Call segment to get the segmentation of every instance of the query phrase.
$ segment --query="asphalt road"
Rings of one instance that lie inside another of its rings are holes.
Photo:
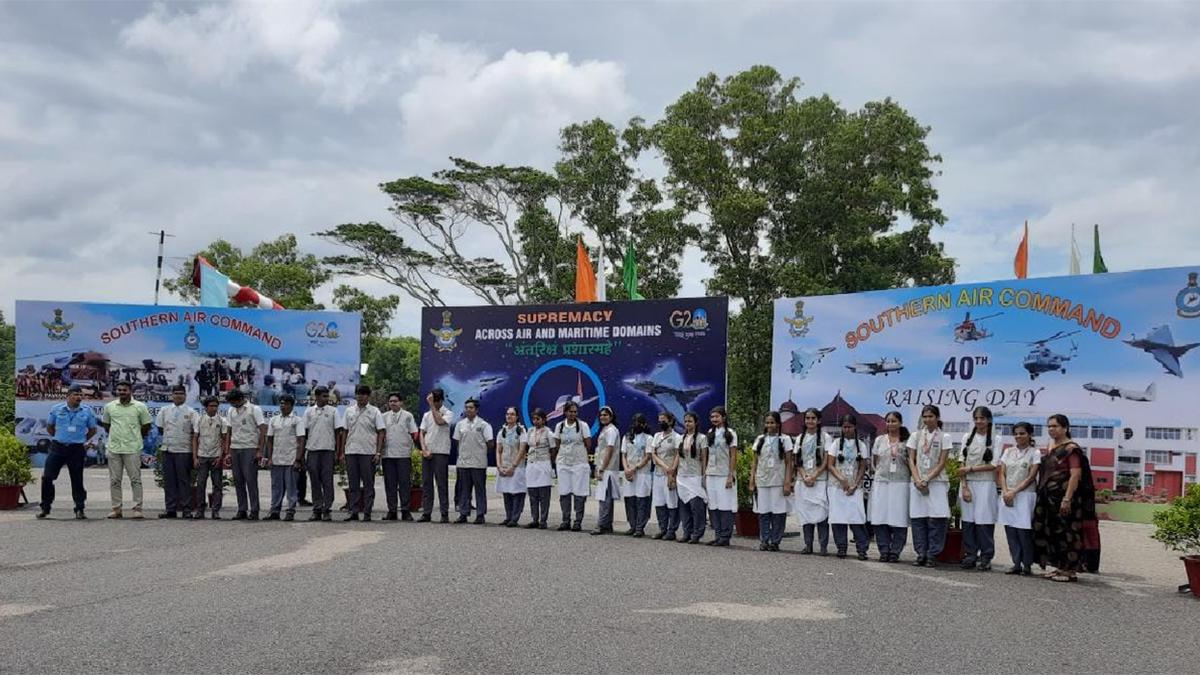
[[[7,673],[216,673],[781,672],[786,671],[865,672],[1197,672],[1200,601],[1176,594],[1183,567],[1148,538],[1148,527],[1105,524],[1107,570],[1073,585],[984,573],[757,551],[750,539],[728,549],[605,536],[484,526],[401,523],[278,523],[102,520],[107,502],[103,471],[88,471],[92,520],[72,521],[67,501],[47,521],[36,521],[31,508],[0,514],[0,672]],[[148,488],[149,514],[161,503],[161,490]],[[783,548],[799,549],[796,539],[786,539]]]

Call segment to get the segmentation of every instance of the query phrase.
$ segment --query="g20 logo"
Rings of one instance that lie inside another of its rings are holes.
[[[691,329],[701,331],[706,330],[709,324],[706,310],[702,308],[697,308],[693,310],[676,310],[672,311],[669,317],[669,324],[672,328],[679,329]]]
[[[314,339],[325,339],[334,340],[339,337],[339,331],[337,323],[332,321],[328,322],[313,321],[306,324],[305,328],[305,332],[308,337]]]

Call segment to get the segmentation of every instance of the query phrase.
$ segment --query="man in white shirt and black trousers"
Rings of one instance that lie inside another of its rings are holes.
[[[366,385],[359,385],[355,391],[355,403],[348,406],[344,414],[344,432],[343,455],[346,465],[349,484],[349,515],[344,520],[357,521],[361,512],[363,521],[370,521],[374,498],[375,466],[380,461],[386,440],[386,427],[382,412],[369,402],[372,389]]]
[[[304,455],[312,487],[313,509],[308,521],[332,521],[331,512],[334,497],[334,474],[335,456],[341,452],[341,435],[339,431],[344,428],[343,418],[335,406],[330,404],[330,390],[322,385],[313,390],[315,404],[307,407],[304,414],[306,434],[304,442]]]
[[[433,492],[436,483],[442,523],[448,523],[449,504],[448,499],[448,472],[451,444],[451,435],[454,418],[453,412],[444,406],[444,391],[436,387],[427,395],[426,400],[430,408],[423,416],[419,428],[422,457],[423,499],[423,514],[418,522],[430,522],[433,506]]]
[[[165,511],[159,514],[158,518],[176,518],[178,512],[182,512],[184,519],[192,517],[192,496],[191,480],[192,458],[192,437],[197,414],[195,410],[185,405],[187,393],[186,388],[176,384],[171,391],[172,403],[159,409],[156,422],[162,440],[163,454],[162,478],[165,497]]]
[[[486,478],[489,450],[494,448],[494,437],[491,425],[477,415],[478,403],[475,399],[468,399],[464,407],[465,417],[455,425],[453,439],[458,442],[458,455],[456,467],[456,491],[459,501],[458,505],[459,517],[456,523],[466,523],[471,506],[471,497],[474,492],[476,515],[475,524],[484,524],[487,509]]]

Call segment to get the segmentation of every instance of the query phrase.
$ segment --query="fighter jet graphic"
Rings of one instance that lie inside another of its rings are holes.
[[[466,400],[473,398],[480,399],[489,391],[498,387],[507,380],[507,376],[486,374],[464,382],[451,375],[446,375],[440,378],[435,382],[434,386],[442,389],[445,395],[445,405],[457,414],[461,414]]]
[[[1182,378],[1183,374],[1179,360],[1186,352],[1200,345],[1200,343],[1191,343],[1183,345],[1175,345],[1169,326],[1164,324],[1153,328],[1147,336],[1139,339],[1135,335],[1131,335],[1131,339],[1122,341],[1131,346],[1147,352],[1154,357],[1157,362],[1163,366],[1167,373]]]
[[[805,379],[814,365],[820,362],[826,355],[833,352],[837,348],[829,347],[815,348],[817,349],[803,348],[791,351],[791,372],[798,379]]]
[[[1108,384],[1096,382],[1088,382],[1081,385],[1084,389],[1090,392],[1103,394],[1109,396],[1111,401],[1120,398],[1131,401],[1148,402],[1154,402],[1156,395],[1156,386],[1153,382],[1143,391],[1132,389],[1127,389]]]
[[[655,400],[662,408],[675,416],[677,425],[681,426],[683,416],[693,402],[711,390],[712,386],[707,384],[692,386],[685,385],[678,361],[665,361],[657,364],[648,375],[636,375],[623,379],[626,386]]]
[[[577,391],[574,395],[568,394],[557,397],[554,409],[547,414],[546,418],[547,422],[551,421],[564,416],[566,404],[570,402],[576,403],[579,408],[598,400],[598,396],[587,398],[583,397],[582,373],[578,373]]]

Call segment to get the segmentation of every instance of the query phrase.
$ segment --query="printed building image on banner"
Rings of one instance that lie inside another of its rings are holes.
[[[306,405],[315,385],[327,385],[343,399],[351,399],[359,377],[360,316],[346,313],[30,301],[16,302],[16,409],[18,437],[34,451],[35,463],[40,465],[51,442],[43,422],[50,408],[65,399],[68,388],[75,384],[83,389],[84,403],[99,413],[103,404],[115,398],[115,385],[122,380],[132,383],[135,398],[146,403],[152,414],[171,399],[170,391],[175,384],[187,387],[187,403],[198,408],[202,398],[212,395],[223,397],[235,388],[245,392],[249,401],[262,405],[267,415],[277,412],[279,397],[288,392],[296,398],[298,408]],[[89,450],[90,461],[103,461],[103,431]],[[148,452],[157,444],[149,438]]]
[[[459,307],[426,307],[422,313],[421,354],[422,396],[435,386],[444,389],[448,405],[460,418],[467,398],[480,400],[480,415],[496,428],[503,423],[506,407],[516,406],[522,424],[529,426],[534,408],[546,410],[550,427],[562,420],[566,402],[578,403],[580,418],[595,427],[600,406],[614,407],[622,433],[634,412],[644,413],[653,427],[659,410],[670,410],[680,421],[685,410],[698,411],[707,426],[707,410],[725,403],[725,372],[727,325],[726,297],[557,305]]]
[[[784,429],[794,434],[801,430],[801,411],[813,406],[823,411],[823,424],[834,428],[841,413],[857,412],[863,434],[882,433],[885,412],[900,410],[909,429],[915,429],[923,405],[939,405],[947,429],[957,442],[969,428],[973,407],[988,406],[1006,436],[1016,421],[1032,422],[1043,445],[1046,441],[1044,425],[1048,414],[1064,413],[1072,420],[1072,434],[1090,453],[1098,487],[1175,495],[1196,479],[1200,434],[1195,398],[1200,388],[1200,266],[1116,273],[991,282],[775,300],[771,402],[785,417]]]

